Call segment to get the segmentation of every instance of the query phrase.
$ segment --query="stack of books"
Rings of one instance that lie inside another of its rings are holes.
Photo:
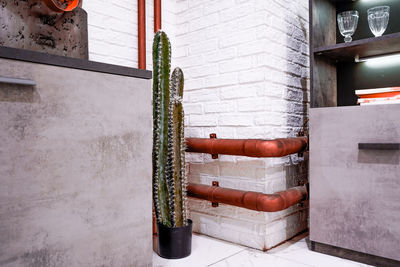
[[[355,90],[355,94],[359,97],[357,101],[357,104],[362,105],[366,105],[389,104],[396,104],[400,103],[400,87],[390,87],[386,88],[367,89],[359,90]]]

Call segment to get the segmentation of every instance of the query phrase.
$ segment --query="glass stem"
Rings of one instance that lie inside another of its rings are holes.
[[[348,36],[345,36],[344,40],[347,44],[347,42],[351,42],[352,41],[352,37],[350,35],[346,35]]]

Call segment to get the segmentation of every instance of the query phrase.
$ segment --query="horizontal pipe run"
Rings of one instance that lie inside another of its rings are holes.
[[[271,140],[249,139],[238,139],[196,138],[186,138],[187,152],[192,152],[214,154],[212,155],[218,154],[242,156],[255,157],[281,157],[296,153],[299,153],[307,149],[308,143],[308,138],[304,136],[299,137],[289,138],[282,138]]]
[[[189,197],[205,200],[207,200],[213,203],[221,203],[258,211],[271,212],[281,211],[308,199],[308,193],[307,186],[300,186],[291,188],[285,191],[277,192],[273,194],[266,194],[250,191],[244,191],[233,189],[224,188],[216,186],[211,186],[189,183],[187,188]]]

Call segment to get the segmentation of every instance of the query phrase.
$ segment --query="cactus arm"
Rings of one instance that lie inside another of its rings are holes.
[[[186,225],[186,197],[185,162],[184,139],[184,116],[182,102],[184,79],[182,70],[176,67],[171,76],[171,88],[170,92],[171,100],[171,113],[173,129],[172,149],[173,153],[173,175],[175,187],[174,195],[175,199],[174,204],[175,226],[179,227]]]
[[[155,34],[153,45],[153,150],[152,154],[153,168],[153,194],[154,204],[157,221],[169,227],[172,227],[168,197],[168,176],[167,172],[168,148],[168,128],[169,93],[170,54],[170,45],[167,37],[165,33],[160,31]]]
[[[182,215],[183,225],[187,225],[188,213],[187,215],[188,210],[187,199],[187,187],[188,183],[186,173],[186,167],[185,156],[186,146],[184,132],[184,120],[182,119],[181,130],[181,141],[180,145],[181,165],[180,171],[181,175],[181,181],[182,201]],[[183,119],[184,118],[184,114],[183,107],[182,108],[182,117]]]

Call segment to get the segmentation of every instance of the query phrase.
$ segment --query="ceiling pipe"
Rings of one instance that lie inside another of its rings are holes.
[[[281,211],[308,199],[308,192],[307,185],[294,187],[284,191],[277,192],[273,194],[266,194],[250,191],[244,191],[233,189],[219,187],[217,184],[212,186],[190,183],[189,183],[187,187],[189,197],[205,200],[212,202],[213,206],[217,206],[216,203],[221,203],[257,211],[272,212]]]
[[[213,133],[210,139],[204,138],[186,138],[187,152],[207,153],[214,155],[218,154],[255,157],[281,157],[296,153],[304,152],[308,146],[308,137],[304,136],[289,138],[281,138],[272,140],[250,139],[217,139]]]
[[[161,29],[162,25],[161,24],[161,0],[154,0],[154,33]]]
[[[138,0],[138,68],[141,69],[146,69],[146,21],[145,0]]]

